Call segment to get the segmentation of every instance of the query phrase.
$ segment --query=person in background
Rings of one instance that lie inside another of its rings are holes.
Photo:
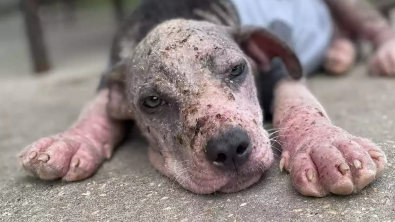
[[[395,77],[395,33],[383,15],[371,4],[364,0],[259,0],[231,0],[236,7],[241,19],[242,25],[252,25],[264,27],[271,31],[288,44],[296,53],[300,60],[306,75],[313,73],[323,66],[328,73],[339,75],[347,73],[353,66],[356,60],[356,50],[353,41],[360,39],[368,40],[374,48],[374,52],[369,62],[369,72],[374,75],[390,76]]]

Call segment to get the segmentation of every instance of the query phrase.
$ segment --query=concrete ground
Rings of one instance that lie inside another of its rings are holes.
[[[62,29],[52,28],[47,32],[55,64],[60,64],[49,74],[38,78],[28,74],[27,58],[24,54],[22,31],[18,28],[21,22],[15,17],[5,23],[0,23],[0,34],[5,27],[10,39],[0,38],[0,62],[0,135],[0,221],[257,221],[395,221],[395,79],[367,77],[364,66],[358,66],[351,74],[344,78],[334,78],[323,76],[315,77],[308,81],[311,89],[323,103],[334,123],[354,134],[371,138],[383,148],[388,156],[389,165],[384,175],[360,193],[349,196],[331,196],[323,198],[310,198],[299,195],[293,188],[288,174],[278,172],[278,157],[275,164],[260,182],[247,190],[233,194],[195,195],[181,188],[174,182],[156,172],[149,163],[146,153],[146,142],[138,136],[134,136],[131,140],[118,149],[113,159],[102,166],[96,175],[89,179],[76,183],[66,183],[58,181],[47,182],[28,177],[20,171],[16,163],[16,155],[24,147],[38,138],[56,133],[66,129],[78,116],[80,110],[85,103],[94,96],[94,90],[99,79],[99,75],[105,66],[110,36],[111,23],[105,20],[103,27],[91,32],[85,33],[86,27],[92,27],[92,23],[81,24],[65,33]],[[73,50],[72,30],[83,30],[86,44],[79,42]],[[102,36],[93,40],[88,39],[95,34]],[[93,24],[99,26],[104,23],[100,19]],[[62,54],[62,49],[70,49],[68,53]],[[6,54],[16,55],[13,59]],[[7,47],[7,53],[2,50]]]

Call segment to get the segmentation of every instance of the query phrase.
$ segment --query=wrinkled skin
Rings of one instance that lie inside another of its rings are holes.
[[[92,175],[105,160],[111,157],[114,148],[124,137],[124,120],[134,120],[149,142],[149,158],[154,167],[162,173],[176,180],[182,186],[195,193],[205,194],[217,191],[234,192],[244,189],[257,182],[265,171],[272,165],[273,157],[268,134],[263,128],[263,119],[253,75],[270,68],[269,61],[275,56],[280,56],[294,78],[300,77],[300,65],[293,53],[267,33],[261,31],[254,35],[247,35],[240,30],[201,21],[172,20],[155,27],[137,46],[122,48],[123,59],[114,67],[108,80],[108,87],[102,88],[95,99],[86,107],[79,120],[66,132],[40,140],[27,147],[17,158],[26,171],[42,179],[61,179],[71,181],[85,179]],[[345,195],[360,190],[380,175],[386,164],[386,157],[380,149],[370,141],[353,136],[332,125],[325,112],[302,82],[286,79],[279,82],[275,91],[274,125],[278,130],[278,140],[283,146],[283,152],[279,167],[290,171],[293,184],[302,195],[322,197],[330,193]],[[245,164],[225,170],[210,162],[206,155],[208,141],[236,127],[246,132],[250,141],[251,154]],[[231,70],[238,65],[246,66],[240,75],[233,76]],[[153,103],[160,101],[158,106],[148,107],[146,102]],[[146,99],[155,97],[155,101]]]
[[[265,170],[271,165],[273,158],[268,136],[262,125],[263,121],[262,115],[254,85],[254,78],[249,65],[245,68],[245,73],[237,77],[230,76],[229,71],[238,64],[248,64],[248,59],[232,39],[231,35],[225,29],[206,23],[199,23],[180,21],[176,20],[162,25],[149,34],[147,38],[135,49],[126,77],[128,85],[126,89],[129,103],[139,126],[143,131],[150,144],[150,158],[156,168],[163,173],[175,179],[184,187],[197,193],[211,193],[218,190],[225,192],[234,192],[245,188],[256,182]],[[207,140],[232,127],[240,127],[246,130],[251,140],[252,154],[248,162],[235,171],[228,172],[218,169],[205,158],[205,148]],[[148,109],[142,106],[141,101],[148,96],[158,96],[167,103],[155,109]]]
[[[207,194],[215,191],[232,192],[241,190],[258,181],[264,172],[272,165],[273,157],[268,134],[263,128],[263,118],[256,91],[253,74],[249,59],[241,50],[235,42],[229,29],[207,23],[176,20],[164,24],[153,30],[136,48],[131,58],[125,62],[126,71],[124,76],[126,84],[120,86],[125,88],[126,95],[123,99],[118,86],[110,89],[109,111],[113,117],[120,118],[127,116],[126,112],[130,112],[150,144],[149,153],[150,160],[157,170],[179,182],[183,187],[196,193]],[[246,131],[251,141],[252,153],[247,163],[232,171],[226,171],[219,169],[207,160],[205,156],[205,147],[208,140],[233,127],[240,127]],[[54,148],[41,149],[44,145],[40,142],[23,153],[21,158],[25,168],[34,168],[33,164],[40,163],[40,159],[30,158],[33,148],[37,150],[37,158]],[[142,105],[142,101],[149,96],[157,96],[163,99],[165,104],[156,109],[147,108]],[[40,169],[30,170],[42,179],[53,179],[60,176],[69,181],[66,168],[56,176],[47,177]],[[242,75],[235,77],[230,76],[229,72],[235,65],[246,64],[245,70]],[[67,164],[71,154],[64,154],[65,158],[60,165]],[[123,101],[127,102],[130,110],[125,110],[122,105]],[[80,157],[80,163],[92,161],[87,158]],[[51,163],[51,159],[46,164]]]
[[[232,192],[241,190],[258,181],[262,174],[271,166],[273,159],[268,136],[262,125],[263,119],[257,98],[251,66],[248,59],[232,39],[231,35],[223,28],[217,28],[209,23],[189,22],[177,20],[162,25],[151,33],[136,49],[131,59],[127,62],[125,91],[127,95],[124,99],[118,88],[111,87],[110,96],[108,90],[103,90],[93,104],[93,109],[102,110],[100,101],[111,98],[108,104],[111,115],[125,118],[129,114],[130,118],[134,118],[150,144],[149,152],[150,160],[156,169],[179,182],[183,187],[196,193],[211,193],[215,191]],[[301,82],[285,82],[280,84],[276,91],[275,125],[279,130],[279,138],[284,150],[280,167],[291,171],[294,186],[304,195],[315,196],[324,196],[331,192],[337,194],[348,194],[361,189],[381,174],[386,162],[384,153],[369,141],[355,137],[332,125],[319,104]],[[111,155],[102,143],[114,145],[108,141],[119,141],[112,132],[122,128],[113,122],[93,127],[85,121],[96,121],[88,110],[76,126],[82,125],[85,131],[75,131],[74,128],[52,139],[44,139],[29,147],[20,157],[23,166],[29,171],[43,179],[62,178],[66,180],[76,180],[85,178],[91,175],[105,158]],[[205,147],[207,140],[233,126],[239,126],[246,130],[250,138],[253,149],[250,159],[236,171],[224,171],[215,167],[205,156]],[[164,99],[165,103],[157,109],[148,109],[142,105],[142,100],[149,96],[157,96]],[[230,79],[229,70],[238,63],[249,63],[245,75]],[[77,135],[86,135],[93,141],[103,138],[101,143],[86,143]],[[98,113],[103,122],[109,120],[105,113]],[[63,151],[62,155],[52,155],[57,149]],[[101,136],[90,136],[95,129]],[[94,150],[99,150],[101,155],[95,156]],[[123,108],[126,100],[130,109]]]
[[[274,125],[278,130],[278,139],[282,145],[283,150],[280,163],[280,170],[286,169],[290,172],[292,181],[296,189],[302,194],[308,196],[322,197],[331,193],[341,195],[347,195],[360,190],[381,175],[387,162],[384,152],[370,140],[361,138],[351,135],[345,131],[333,125],[322,107],[307,89],[302,82],[285,80],[279,83],[276,90],[276,102],[274,118]]]
[[[94,173],[104,160],[109,159],[112,155],[113,149],[122,138],[124,131],[124,127],[122,123],[114,119],[109,116],[106,108],[109,103],[109,90],[103,90],[98,95],[83,111],[79,120],[67,131],[51,137],[41,139],[30,145],[23,151],[19,154],[18,161],[23,168],[30,174],[46,180],[61,179],[68,181],[76,181],[89,177]]]

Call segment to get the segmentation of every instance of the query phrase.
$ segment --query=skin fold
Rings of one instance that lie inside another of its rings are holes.
[[[226,0],[209,1],[213,4],[207,9],[208,3],[192,1],[166,1],[150,0],[143,8],[167,11],[158,15],[177,15],[174,4],[184,7],[185,14],[197,17],[182,19],[165,18],[165,22],[153,23],[159,19],[139,12],[132,15],[133,20],[125,25],[115,39],[110,62],[111,66],[104,76],[97,95],[86,107],[75,124],[63,133],[38,140],[19,154],[18,161],[27,172],[44,180],[62,179],[68,181],[82,180],[93,175],[104,161],[110,158],[115,147],[125,137],[125,120],[133,120],[149,143],[148,153],[151,163],[159,172],[173,179],[186,189],[199,194],[208,194],[218,191],[227,193],[240,191],[256,183],[273,163],[273,154],[268,133],[263,127],[263,112],[274,111],[274,125],[278,130],[278,139],[283,149],[280,168],[290,171],[293,186],[303,195],[321,197],[331,193],[345,195],[361,190],[381,174],[386,164],[386,158],[382,150],[369,140],[353,136],[333,125],[322,107],[303,83],[301,66],[295,54],[285,44],[262,28],[252,27],[246,28],[237,26],[239,20]],[[283,60],[279,79],[273,77],[274,97],[273,110],[261,110],[259,83],[255,77],[269,75],[274,56]],[[209,145],[214,141],[220,141],[215,146],[223,145],[222,149],[230,148],[237,135],[243,135],[243,144],[234,147],[238,156],[248,150],[248,156],[242,164],[235,161],[237,156],[225,156],[233,165],[224,167],[220,153],[213,159],[209,159]]]
[[[375,179],[380,176],[387,162],[386,158],[382,150],[369,140],[360,138],[349,134],[345,131],[333,125],[322,107],[305,86],[303,82],[290,80],[283,80],[278,85],[275,91],[276,96],[274,118],[274,127],[278,129],[278,139],[282,147],[283,151],[280,163],[280,170],[285,169],[289,171],[295,188],[303,195],[321,197],[331,193],[342,195],[347,195],[360,190]]]
[[[98,93],[95,99],[86,106],[77,122],[69,129],[62,133],[49,137],[40,139],[26,148],[18,157],[18,161],[28,173],[45,180],[62,179],[68,181],[74,181],[84,179],[91,176],[94,173],[104,160],[111,158],[115,146],[122,140],[124,132],[124,125],[120,122],[112,118],[108,115],[107,108],[109,104],[109,90],[103,90]]]

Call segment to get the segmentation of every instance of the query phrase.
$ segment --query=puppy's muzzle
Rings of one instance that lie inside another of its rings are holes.
[[[252,152],[251,143],[250,139],[244,129],[238,128],[232,128],[219,135],[212,138],[207,142],[206,151],[206,156],[209,161],[214,165],[219,168],[227,170],[234,170],[241,166],[248,161],[250,156]]]

